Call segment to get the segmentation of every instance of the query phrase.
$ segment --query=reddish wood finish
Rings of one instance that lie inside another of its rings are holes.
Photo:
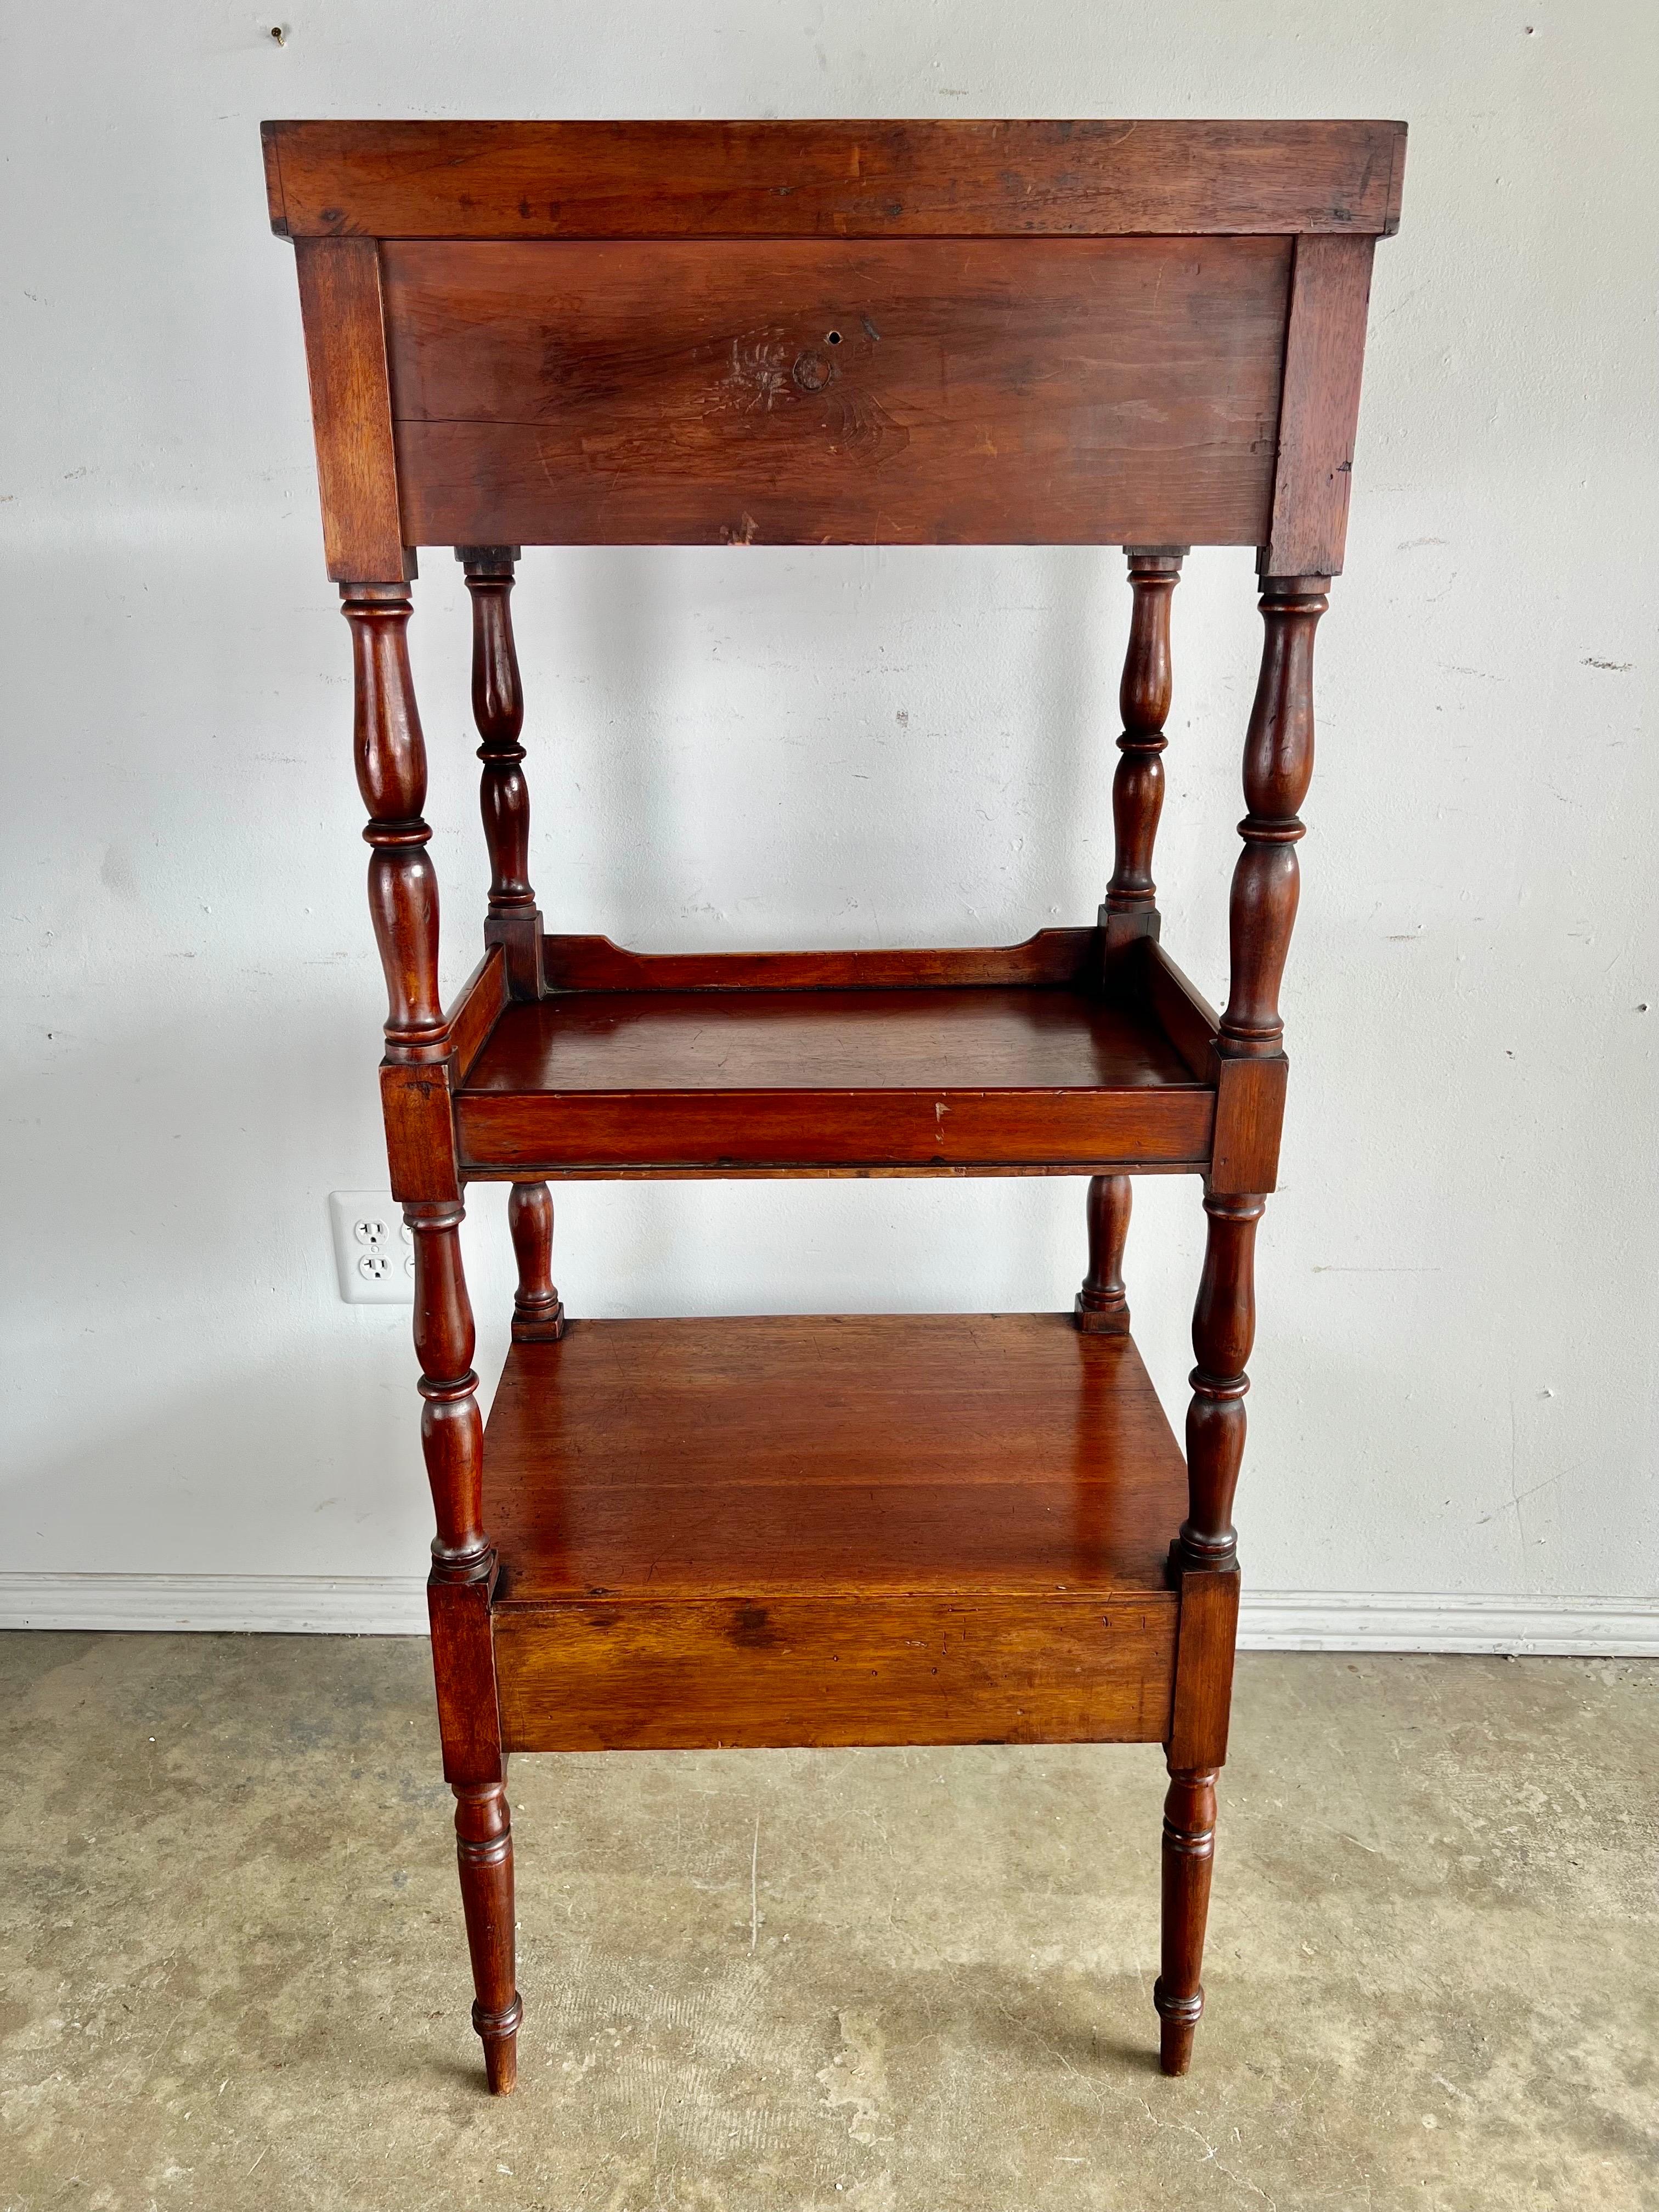
[[[415,572],[400,524],[378,250],[372,240],[301,240],[296,253],[320,490],[328,575],[337,581],[408,580]]]
[[[488,2086],[494,2094],[510,2094],[517,2083],[517,2036],[523,2008],[516,1987],[512,1844],[509,1811],[503,1785],[498,1783],[457,1787],[456,1829],[464,1910],[477,1996],[472,2009],[473,2026],[483,2043]]]
[[[1277,998],[1297,910],[1300,874],[1294,846],[1305,832],[1297,811],[1311,780],[1314,754],[1312,662],[1315,629],[1328,605],[1325,578],[1270,580],[1260,601],[1266,630],[1261,667],[1245,744],[1243,781],[1247,812],[1239,831],[1245,845],[1234,872],[1230,912],[1231,990],[1218,1027],[1222,1052],[1234,1057],[1267,1057],[1281,1051],[1283,1028]]]
[[[380,1067],[380,1090],[393,1195],[401,1202],[433,1201],[458,1202],[460,1190],[448,1066],[428,1064],[404,1065],[387,1057]]]
[[[363,835],[372,848],[368,876],[368,902],[389,996],[382,1087],[393,1194],[401,1200],[456,1203],[459,1196],[448,1069],[452,1040],[438,996],[439,903],[436,880],[427,849],[431,832],[422,816],[427,776],[424,743],[412,687],[405,635],[410,607],[405,584],[351,584],[342,587],[343,610],[351,629],[354,665],[354,748],[358,783],[370,819]]]
[[[455,1794],[458,1868],[476,1991],[472,2024],[483,2043],[488,2085],[496,2094],[508,2093],[516,2082],[516,2035],[522,2012],[516,1988],[512,1843],[496,1691],[491,1613],[495,1560],[489,1552],[476,1563],[435,1559],[428,1589],[445,1777]]]
[[[1261,555],[1261,574],[1268,578],[1333,577],[1342,569],[1374,245],[1372,238],[1302,237],[1297,242],[1291,283],[1281,400],[1272,527]]]
[[[1204,1997],[1200,1977],[1210,1894],[1218,1773],[1225,1759],[1238,1606],[1238,1570],[1182,1571],[1176,1558],[1173,1577],[1180,1601],[1175,1695],[1166,1752],[1170,1777],[1163,1832],[1163,1965],[1153,1997],[1160,2019],[1160,2066],[1168,2075],[1187,2072]]]
[[[1122,1264],[1132,1207],[1132,1182],[1128,1176],[1095,1176],[1089,1184],[1086,1215],[1089,1246],[1089,1268],[1075,1301],[1077,1325],[1085,1334],[1127,1335],[1131,1322],[1122,1276]]]
[[[372,848],[368,871],[368,903],[388,991],[387,1056],[404,1065],[439,1060],[445,1055],[445,1026],[437,982],[438,898],[435,876],[426,850],[432,833],[422,813],[426,793],[426,755],[408,659],[406,629],[412,607],[402,584],[350,586],[343,592],[343,611],[350,625],[354,649],[355,756],[358,784],[370,820],[363,836]]]
[[[512,1331],[514,1342],[556,1342],[564,1331],[564,1307],[551,1277],[551,1252],[554,1228],[554,1208],[551,1194],[545,1182],[513,1184],[508,1200],[509,1229],[518,1267],[518,1285]]]
[[[415,1346],[421,1367],[422,1440],[437,1526],[429,1589],[436,1681],[447,1778],[455,1791],[459,1871],[475,1983],[474,2027],[483,2040],[490,2089],[505,2094],[516,2082],[516,2035],[521,2012],[515,1985],[511,1832],[502,1778],[489,1613],[489,1590],[495,1559],[483,1530],[482,1510],[483,1436],[472,1360],[476,1334],[459,1249],[461,1206],[408,1206],[404,1210],[415,1242]]]
[[[392,1185],[414,1231],[423,1445],[437,1527],[428,1589],[441,1732],[489,2086],[514,2086],[518,2028],[507,1747],[1161,1739],[1171,1775],[1164,1829],[1160,2063],[1184,2071],[1200,2013],[1218,1774],[1225,1759],[1239,1585],[1233,1522],[1254,1317],[1254,1233],[1275,1179],[1286,1071],[1279,995],[1297,898],[1298,811],[1312,771],[1312,634],[1342,558],[1372,248],[1398,218],[1404,126],[1383,123],[284,124],[264,126],[272,222],[295,238],[327,556],[353,634],[357,772],[369,818],[369,900],[389,994],[382,1090]],[[529,876],[522,698],[508,596],[520,543],[1121,542],[1134,594],[1113,805],[1116,861],[1097,930],[1048,930],[1013,948],[638,956],[598,939],[543,935]],[[550,1176],[1048,1173],[1089,1173],[1090,1268],[1073,1316],[887,1316],[570,1325],[552,1282]],[[1247,740],[1227,1006],[1219,1018],[1160,948],[1152,868],[1170,687],[1168,617],[1185,547],[1255,543],[1266,638]],[[438,904],[405,634],[416,542],[453,544],[467,571],[490,890],[486,957],[447,1014],[438,1002]],[[1208,1222],[1184,1467],[1129,1338],[1121,1265],[1133,1171],[1202,1173]],[[484,1443],[459,1236],[465,1176],[505,1176],[519,1275],[512,1350]]]
[[[1397,226],[1407,126],[1387,121],[879,121],[781,122],[270,122],[264,125],[271,226],[281,235],[512,238],[993,236],[1337,233],[1389,234]]]
[[[1058,1316],[799,1317],[569,1324],[562,1344],[514,1351],[489,1425],[487,1512],[503,1561],[495,1644],[507,1743],[521,1749],[683,1745],[1162,1738],[1170,1723],[1175,1615],[1163,1554],[1184,1476],[1168,1425],[1128,1338],[1084,1339]]]
[[[897,990],[926,988],[1088,986],[1098,937],[1095,929],[1046,930],[1012,947],[915,948],[793,952],[642,954],[623,948],[601,937],[551,936],[544,940],[544,968],[550,992]]]
[[[957,989],[581,993],[507,1008],[472,1068],[457,1105],[459,1139],[470,1171],[659,1164],[746,1167],[872,1164],[1201,1164],[1207,1159],[1214,1100],[1144,1012],[1072,990],[978,987]]]
[[[558,1346],[521,1346],[510,1354],[492,1407],[486,1469],[488,1519],[502,1566],[497,1603],[895,1595],[1089,1596],[1164,1590],[1170,1531],[1185,1495],[1185,1468],[1131,1339],[1081,1337],[1067,1315],[890,1315],[569,1322]]]
[[[558,1092],[909,1091],[1200,1088],[1164,1037],[1135,1010],[1069,988],[985,987],[839,989],[568,994],[505,1011],[472,1073],[473,1090]]]
[[[1268,1193],[1275,1188],[1288,1070],[1285,1056],[1281,1052],[1261,1057],[1219,1056],[1214,1066],[1218,1110],[1207,1188],[1217,1195]]]
[[[1166,2075],[1181,2075],[1189,2069],[1194,2033],[1205,2002],[1200,1975],[1213,1861],[1217,1769],[1172,1769],[1163,1822],[1162,1939],[1160,1972],[1153,1991],[1160,2023],[1160,2069]]]
[[[445,1778],[453,1786],[483,1786],[503,1780],[504,1771],[492,1650],[491,1604],[497,1574],[494,1552],[471,1564],[434,1560],[427,1583]]]
[[[482,1570],[489,1553],[482,1522],[483,1427],[476,1395],[477,1378],[471,1364],[477,1338],[463,1271],[459,1232],[464,1210],[459,1205],[410,1204],[403,1209],[413,1237],[415,1267],[415,1346],[421,1366],[422,1441],[438,1526],[432,1556],[443,1570],[468,1577]]]
[[[1190,1566],[1225,1568],[1236,1563],[1237,1545],[1231,1514],[1241,1464],[1246,1424],[1243,1401],[1249,1384],[1245,1373],[1255,1329],[1253,1261],[1255,1229],[1265,1208],[1262,1197],[1207,1195],[1205,1201],[1208,1222],[1206,1255],[1191,1333],[1197,1362],[1190,1377],[1194,1395],[1186,1422],[1190,1509],[1179,1533],[1183,1561]]]
[[[1174,1702],[1165,1747],[1170,1766],[1176,1769],[1223,1765],[1226,1759],[1240,1582],[1239,1570],[1188,1570],[1182,1565],[1178,1547],[1172,1547],[1170,1580],[1180,1600],[1179,1639]]]
[[[517,546],[465,546],[457,549],[472,606],[473,643],[471,696],[475,720],[481,737],[481,809],[492,872],[485,939],[503,946],[509,992],[516,999],[538,999],[543,988],[540,959],[542,922],[528,875],[530,811],[528,787],[522,770],[524,707],[510,610]]]
[[[1215,1040],[1219,1058],[1215,1139],[1208,1187],[1214,1196],[1261,1194],[1275,1188],[1286,1074],[1278,996],[1298,900],[1299,871],[1295,846],[1304,833],[1297,811],[1312,775],[1314,746],[1312,661],[1315,629],[1328,604],[1324,577],[1269,580],[1261,602],[1265,628],[1262,662],[1245,744],[1243,776],[1247,812],[1239,828],[1244,848],[1235,869],[1231,900],[1231,988]]]
[[[1195,1363],[1186,1431],[1189,1500],[1176,1550],[1184,1646],[1191,1622],[1194,1656],[1179,1668],[1164,1839],[1164,1952],[1155,2002],[1161,2022],[1160,2064],[1167,2075],[1187,2071],[1203,1998],[1200,1975],[1213,1849],[1216,1771],[1224,1759],[1237,1606],[1237,1538],[1231,1516],[1246,1434],[1247,1368],[1255,1334],[1254,1243],[1276,1169],[1285,1067],[1278,995],[1297,904],[1299,814],[1314,766],[1312,659],[1315,628],[1327,606],[1325,575],[1269,578],[1263,587],[1264,653],[1244,748],[1245,817],[1230,903],[1231,985],[1215,1042],[1221,1066],[1214,1158],[1205,1201],[1208,1222],[1206,1257],[1192,1327]]]
[[[1131,550],[1127,560],[1133,598],[1131,632],[1119,696],[1124,726],[1112,792],[1116,863],[1100,917],[1107,956],[1133,939],[1158,934],[1158,919],[1151,862],[1165,791],[1162,755],[1167,745],[1163,728],[1170,709],[1172,684],[1170,640],[1170,602],[1181,570],[1182,554]]]
[[[1157,1741],[1167,1725],[1177,1608],[1171,1595],[1150,1590],[1102,1602],[1064,1597],[931,1595],[667,1601],[625,1605],[603,1601],[531,1607],[505,1602],[495,1613],[495,1652],[505,1737],[514,1748],[532,1751]]]
[[[1291,254],[1283,239],[566,244],[394,243],[384,248],[393,410],[405,529],[415,544],[471,543],[488,524],[522,543],[1133,543],[1155,533],[1197,543],[1260,544],[1268,531]],[[1147,386],[1158,390],[1157,437],[1147,434]]]
[[[1192,1073],[1200,1080],[1215,1082],[1218,1074],[1216,1043],[1219,1017],[1157,941],[1146,939],[1138,948],[1139,964],[1137,980],[1150,1011]]]
[[[506,1003],[505,962],[500,945],[490,945],[446,1018],[455,1082],[464,1081]]]

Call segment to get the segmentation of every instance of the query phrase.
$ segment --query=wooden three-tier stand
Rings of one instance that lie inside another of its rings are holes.
[[[1311,776],[1313,634],[1341,561],[1373,244],[1397,225],[1405,129],[1395,123],[302,124],[264,127],[272,227],[295,244],[328,561],[351,631],[371,912],[391,997],[381,1078],[392,1185],[413,1234],[422,1441],[437,1516],[429,1596],[445,1771],[457,1798],[460,1877],[489,2085],[514,2086],[519,2022],[506,1754],[569,1748],[1131,1741],[1166,1747],[1161,2063],[1184,2071],[1198,2021],[1218,1775],[1225,1752],[1239,1581],[1231,1510],[1244,1436],[1255,1230],[1276,1173],[1286,1066],[1277,998],[1297,898],[1298,811]],[[1113,802],[1116,865],[1097,922],[999,949],[641,956],[597,938],[545,933],[528,876],[529,815],[509,596],[523,544],[1121,544],[1133,595]],[[1086,1174],[1089,1268],[1073,1314],[568,1322],[551,1275],[555,1178]],[[1231,881],[1230,995],[1218,1018],[1162,949],[1151,862],[1163,795],[1171,594],[1193,544],[1259,547],[1264,656],[1244,743],[1243,848]],[[405,645],[416,546],[453,547],[472,599],[472,680],[492,878],[483,960],[450,1009],[441,1005],[424,754]],[[1201,1176],[1208,1221],[1183,1460],[1130,1338],[1121,1266],[1134,1173]],[[458,1235],[468,1182],[507,1181],[520,1284],[510,1353],[485,1431]]]

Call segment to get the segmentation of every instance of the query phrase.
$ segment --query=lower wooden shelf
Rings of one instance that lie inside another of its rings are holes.
[[[1132,1340],[1079,1334],[1067,1315],[798,1317],[572,1322],[560,1343],[514,1346],[495,1397],[485,1441],[485,1517],[501,1559],[492,1617],[505,1747],[514,1750],[1163,1740],[1171,1720],[1177,1601],[1164,1578],[1168,1546],[1186,1508],[1185,1465]]]

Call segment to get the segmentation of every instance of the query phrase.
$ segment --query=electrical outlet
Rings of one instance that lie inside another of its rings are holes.
[[[388,1191],[332,1191],[328,1199],[339,1295],[345,1303],[412,1304],[414,1293],[414,1260],[412,1239],[399,1207]]]

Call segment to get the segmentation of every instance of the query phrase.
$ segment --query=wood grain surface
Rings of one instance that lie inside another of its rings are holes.
[[[371,240],[302,241],[296,246],[297,272],[306,349],[327,574],[336,581],[390,583],[406,580],[414,572],[400,519],[378,251]]]
[[[356,767],[368,817],[370,903],[389,994],[382,1088],[392,1182],[414,1237],[422,1444],[434,1507],[432,1652],[489,2084],[513,2087],[519,2024],[507,1749],[1163,1739],[1168,1750],[1159,2062],[1182,2073],[1193,2051],[1237,1623],[1236,1493],[1254,1317],[1253,1237],[1275,1174],[1286,1069],[1278,994],[1297,903],[1298,811],[1312,764],[1312,632],[1342,556],[1372,248],[1398,222],[1405,126],[1365,122],[827,123],[282,123],[263,126],[271,222],[295,240],[328,564],[353,629]],[[528,873],[529,805],[509,591],[522,543],[1121,543],[1135,590],[1114,805],[1115,864],[1099,930],[1048,931],[1014,948],[639,956],[595,938],[544,937]],[[1079,1314],[566,1322],[552,1273],[552,1176],[1050,1173],[1091,1176]],[[1185,547],[1256,544],[1267,641],[1245,746],[1243,845],[1230,902],[1231,990],[1220,1018],[1160,950],[1152,865],[1172,681],[1169,599]],[[454,545],[466,568],[491,885],[485,963],[443,1012],[424,756],[404,638],[416,543]],[[1130,1338],[1124,1262],[1132,1170],[1203,1173],[1208,1220],[1184,1464]],[[465,1178],[512,1178],[516,1341],[483,1439],[459,1237]]]
[[[1132,1340],[1079,1335],[1068,1313],[1032,1315],[777,1316],[568,1322],[562,1342],[512,1348],[486,1432],[485,1514],[502,1566],[498,1601],[860,1595],[921,1590],[955,1596],[1162,1592],[1169,1545],[1186,1507],[1186,1469]]]
[[[750,121],[275,121],[262,125],[270,221],[278,234],[434,238],[1081,235],[1393,231],[1397,224],[1407,128],[1400,122],[1366,120],[865,120]]]
[[[495,1615],[495,1647],[504,1741],[508,1751],[1161,1741],[1170,1706],[1176,1604],[1169,1594],[1107,1604],[1066,1600],[980,1601],[912,1595],[872,1604],[865,1599],[506,1607]]]
[[[996,947],[908,947],[794,951],[641,953],[599,936],[550,935],[544,939],[543,965],[548,989],[556,991],[774,991],[888,989],[924,987],[1081,985],[1088,980],[1099,944],[1093,928],[1047,929],[1014,945]]]
[[[1208,1158],[1215,1100],[1150,1016],[1074,989],[983,987],[952,989],[575,993],[506,1008],[471,1068],[456,1110],[462,1155],[473,1168],[572,1166],[985,1164],[1201,1164]]]
[[[1334,577],[1343,566],[1375,241],[1317,237],[1297,240],[1286,341],[1271,529],[1259,558],[1262,577]]]
[[[1082,1337],[1065,1315],[842,1316],[569,1323],[560,1344],[515,1346],[498,1390],[486,1440],[486,1510],[501,1560],[495,1628],[506,1742],[517,1748],[730,1743],[1158,1740],[1167,1728],[1172,1693],[1176,1601],[1164,1580],[1168,1541],[1186,1495],[1181,1455],[1130,1339]]]
[[[488,529],[519,543],[1109,543],[1137,540],[1259,544],[1268,529],[1291,254],[1286,239],[387,244],[383,256],[399,477],[406,529],[416,544],[471,543]]]
[[[612,993],[579,993],[506,1007],[471,1069],[468,1087],[473,1093],[744,1091],[1200,1088],[1163,1033],[1134,1011],[1071,989],[988,987],[959,989]]]

